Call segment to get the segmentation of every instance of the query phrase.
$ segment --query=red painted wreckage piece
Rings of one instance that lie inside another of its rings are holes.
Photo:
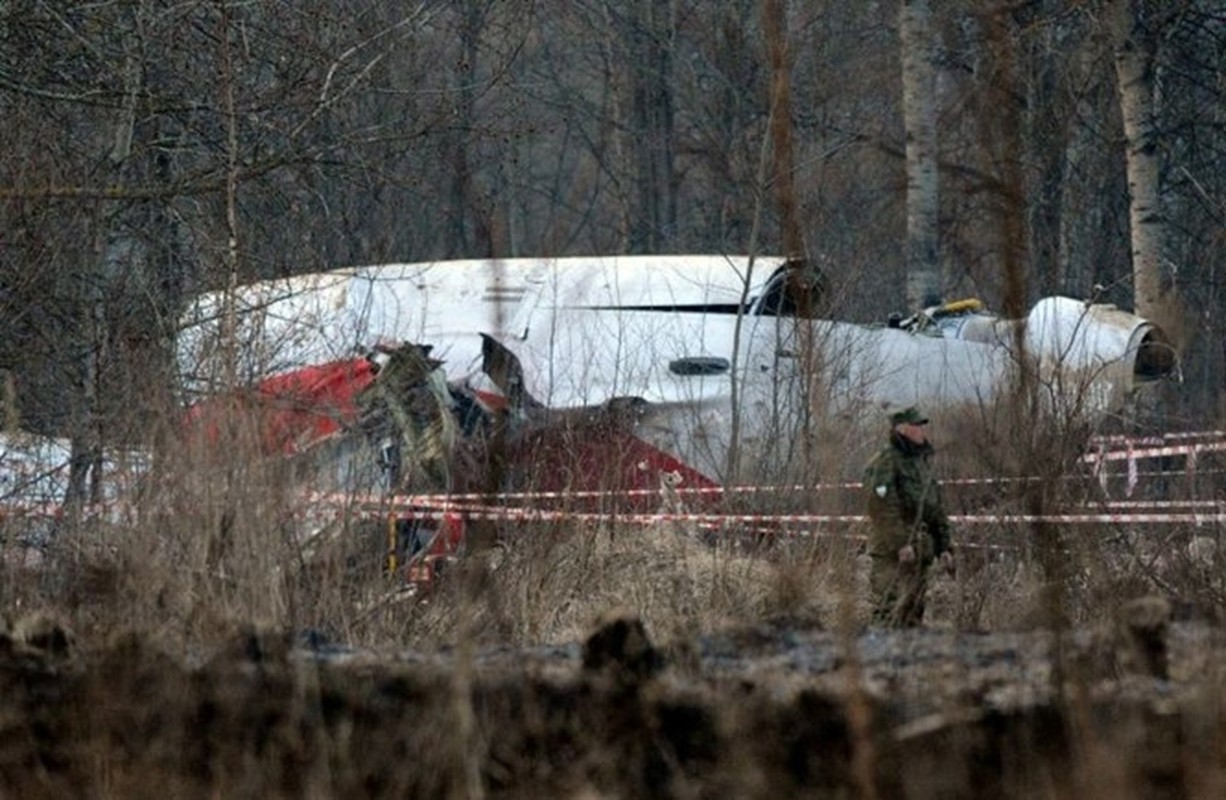
[[[662,477],[667,476],[670,485],[696,489],[715,489],[719,483],[674,456],[609,422],[596,419],[591,421],[546,426],[512,439],[508,444],[513,490],[559,495],[545,500],[568,500],[567,493],[582,493],[587,500],[597,500],[591,493],[624,494],[625,510],[650,511],[659,505]],[[506,398],[490,392],[477,391],[473,394],[490,410],[501,411],[506,408]]]
[[[719,484],[683,462],[612,424],[596,421],[541,426],[507,441],[511,489],[547,492],[659,490],[661,475],[671,475],[676,483],[691,488],[713,488]],[[264,453],[290,455],[304,452],[325,438],[358,424],[358,397],[374,384],[379,368],[367,358],[355,358],[301,368],[264,379],[249,390],[228,399],[214,399],[193,405],[188,412],[188,423],[203,425],[206,437],[216,440],[218,405],[236,402],[257,418]],[[489,392],[471,392],[489,413],[505,410],[505,397]]]
[[[697,489],[716,488],[718,483],[682,461],[635,436],[614,420],[597,415],[532,426],[504,437],[500,444],[503,468],[500,490],[551,494],[542,504],[579,510],[608,509],[611,501],[623,512],[649,512],[659,510],[665,485]],[[222,421],[237,410],[254,424],[255,442],[265,456],[293,457],[305,454],[336,435],[358,429],[361,419],[360,397],[376,383],[380,365],[364,356],[300,368],[268,377],[247,389],[195,403],[188,410],[184,419],[190,435],[200,437],[206,446],[217,447],[222,437]],[[439,564],[460,552],[466,536],[466,521],[463,512],[449,511],[388,521],[399,530],[388,563],[411,583],[428,583],[436,577]],[[453,391],[464,392],[490,417],[507,414],[507,399],[497,393],[452,387]],[[466,491],[489,491],[489,473],[479,470],[480,474],[457,475],[455,487]],[[478,452],[488,460],[492,453],[487,442]],[[430,513],[432,500],[423,502],[419,510]],[[714,495],[702,495],[694,503],[710,502]],[[490,494],[490,502],[499,503],[497,492]]]
[[[237,411],[254,419],[260,450],[267,455],[292,455],[306,450],[323,439],[340,431],[343,426],[356,424],[358,413],[356,398],[375,382],[377,366],[367,358],[354,358],[305,367],[263,379],[251,388],[198,402],[188,408],[185,421],[191,434],[201,437],[206,444],[217,444],[221,438],[221,426],[226,415]]]

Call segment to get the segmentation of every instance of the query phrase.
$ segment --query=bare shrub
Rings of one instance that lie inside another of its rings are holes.
[[[579,641],[596,618],[609,608],[624,607],[638,613],[659,641],[682,639],[730,627],[753,625],[769,619],[784,619],[809,625],[819,624],[837,607],[839,582],[833,574],[851,562],[847,548],[834,547],[819,551],[808,543],[784,542],[748,551],[730,536],[696,537],[667,524],[650,527],[571,528],[503,533],[503,544],[489,556],[470,631],[480,640],[517,645],[573,643]],[[447,580],[429,597],[406,599],[392,612],[404,634],[394,637],[405,644],[429,646],[455,641],[461,629],[459,593],[465,591],[464,580]],[[394,626],[392,618],[379,624]]]

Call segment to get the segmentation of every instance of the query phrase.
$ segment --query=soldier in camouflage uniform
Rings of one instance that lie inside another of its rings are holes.
[[[871,528],[868,550],[872,560],[870,580],[873,603],[873,623],[893,627],[914,627],[922,624],[929,569],[934,560],[940,559],[947,570],[953,571],[949,521],[943,509],[939,485],[928,462],[933,450],[926,436],[927,417],[914,406],[891,415],[890,441],[867,465],[864,478]]]

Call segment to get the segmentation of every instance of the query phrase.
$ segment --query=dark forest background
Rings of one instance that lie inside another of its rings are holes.
[[[906,304],[906,185],[898,2],[761,2],[754,0],[531,0],[283,2],[174,2],[143,0],[85,3],[2,0],[0,16],[0,354],[8,423],[44,433],[128,439],[172,401],[171,345],[182,304],[195,292],[238,282],[353,265],[457,258],[639,253],[782,252],[800,247],[831,279],[834,314],[873,323]],[[1222,425],[1226,319],[1222,274],[1226,261],[1226,5],[1220,0],[1175,2],[948,2],[932,7],[940,185],[941,290],[947,299],[974,295],[1001,309],[1008,256],[1002,217],[1021,225],[1026,300],[1057,293],[1133,306],[1126,151],[1115,65],[1121,39],[1106,19],[1123,7],[1134,37],[1150,45],[1162,219],[1167,223],[1165,267],[1184,304],[1182,380],[1165,388],[1163,428]],[[782,63],[790,102],[772,130],[772,67]],[[788,163],[787,180],[766,164]],[[788,142],[787,162],[770,152]]]

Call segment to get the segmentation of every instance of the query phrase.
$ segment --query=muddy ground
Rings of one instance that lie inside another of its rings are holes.
[[[1051,633],[960,633],[950,630],[832,632],[784,624],[730,631],[689,641],[653,644],[633,614],[610,615],[585,641],[556,647],[374,654],[307,637],[246,631],[221,650],[190,659],[170,658],[134,635],[97,647],[84,647],[48,619],[22,623],[0,637],[0,786],[4,797],[974,797],[998,796],[1221,797],[1223,631],[1202,621],[1173,619],[1160,605],[1133,611],[1134,617],[1056,639]]]

